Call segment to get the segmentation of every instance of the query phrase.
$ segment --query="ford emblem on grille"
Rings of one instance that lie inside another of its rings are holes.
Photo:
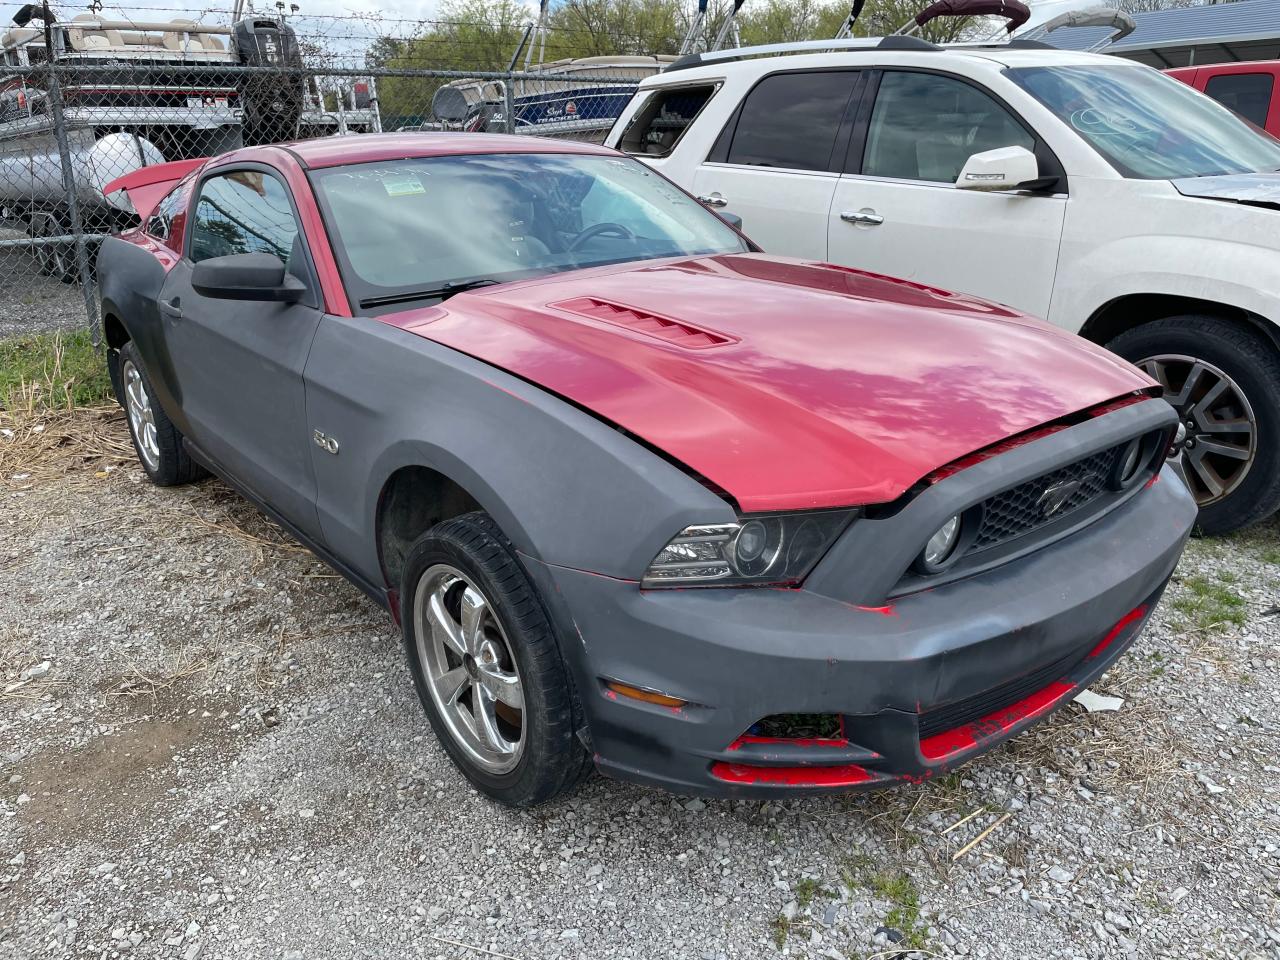
[[[1081,480],[1068,480],[1046,487],[1037,501],[1037,505],[1041,510],[1044,517],[1050,517],[1059,511],[1076,493],[1082,486]]]

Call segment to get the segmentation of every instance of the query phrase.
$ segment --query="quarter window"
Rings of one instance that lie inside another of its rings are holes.
[[[858,75],[855,71],[776,74],[763,79],[749,94],[743,105],[727,158],[729,163],[806,170],[830,170],[836,138]]]
[[[1265,129],[1273,92],[1274,78],[1269,74],[1230,74],[1215,76],[1209,80],[1205,89],[1206,94],[1257,126]]]
[[[284,185],[274,177],[260,171],[237,171],[209,179],[203,184],[195,210],[191,238],[190,258],[195,262],[216,257],[249,253],[271,253],[288,264],[295,251],[299,230]]]
[[[170,192],[158,205],[147,221],[144,232],[175,250],[179,249],[182,230],[185,223],[185,213],[190,194],[190,183],[183,183]]]
[[[717,89],[712,85],[678,87],[657,90],[651,93],[628,126],[619,145],[623,151],[632,154],[667,157]]]
[[[1036,141],[997,101],[971,85],[949,77],[914,72],[892,71],[883,74],[871,119],[861,173],[872,176],[954,184],[968,158],[977,153],[1016,145],[1034,151]]]

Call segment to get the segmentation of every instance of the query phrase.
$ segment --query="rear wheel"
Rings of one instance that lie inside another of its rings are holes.
[[[179,485],[207,476],[207,472],[190,457],[182,443],[182,435],[155,401],[150,381],[143,368],[131,341],[121,347],[118,356],[121,403],[125,410],[135,451],[144,470],[152,481],[160,486]]]
[[[1107,344],[1111,350],[1135,363],[1163,386],[1165,398],[1178,411],[1181,421],[1172,458],[1200,506],[1199,525],[1205,533],[1224,534],[1270,516],[1280,507],[1280,361],[1275,346],[1253,332],[1211,317],[1192,315],[1162,319],[1127,331]]]
[[[570,681],[542,603],[510,544],[487,514],[473,513],[439,523],[414,544],[406,559],[402,590],[402,621],[408,659],[419,698],[438,737],[451,759],[477,788],[495,800],[514,807],[534,806],[569,791],[591,770],[590,758],[575,735]]]

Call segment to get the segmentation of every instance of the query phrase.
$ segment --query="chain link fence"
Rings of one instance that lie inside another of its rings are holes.
[[[636,63],[572,61],[546,63],[529,70],[490,72],[293,65],[284,68],[233,63],[232,48],[246,44],[228,28],[175,29],[172,23],[130,30],[100,29],[101,20],[90,30],[65,29],[67,54],[51,62],[34,56],[44,46],[23,48],[23,31],[11,30],[3,38],[4,63],[0,65],[0,328],[9,333],[20,327],[98,326],[94,265],[98,245],[105,236],[137,226],[139,219],[122,191],[105,193],[112,180],[157,163],[217,155],[244,146],[332,136],[358,136],[381,132],[462,131],[529,134],[601,141],[643,77],[658,70],[657,58],[635,58]]]

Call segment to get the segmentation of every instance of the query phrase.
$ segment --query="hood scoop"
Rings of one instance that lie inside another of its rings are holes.
[[[737,339],[715,331],[659,315],[637,308],[592,297],[580,297],[549,304],[548,307],[638,333],[687,349],[703,349],[735,343]]]

